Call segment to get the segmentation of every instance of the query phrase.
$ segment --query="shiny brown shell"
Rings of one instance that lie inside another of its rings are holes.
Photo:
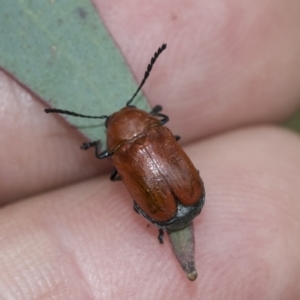
[[[107,145],[109,153],[113,153],[112,160],[121,178],[135,202],[145,215],[157,222],[165,222],[170,220],[176,216],[179,204],[187,207],[197,205],[204,196],[204,191],[203,184],[198,172],[188,157],[179,145],[170,130],[166,127],[161,125],[159,120],[151,115],[134,107],[126,107],[121,110],[110,117],[107,124]]]

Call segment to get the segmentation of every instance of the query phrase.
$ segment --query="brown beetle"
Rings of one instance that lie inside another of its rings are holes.
[[[203,205],[204,188],[199,174],[168,128],[162,125],[169,119],[157,112],[162,108],[158,106],[149,114],[132,106],[128,106],[110,116],[107,123],[107,151],[112,157],[113,164],[134,200],[134,207],[137,212],[141,214],[158,227],[162,229],[173,230],[180,229],[188,225],[195,216],[199,214]],[[164,117],[159,121],[155,116]],[[123,124],[129,124],[128,128]]]
[[[164,43],[154,55],[145,73],[143,80],[135,93],[127,103],[125,107],[109,116],[87,116],[65,110],[55,109],[44,109],[48,113],[58,113],[89,118],[102,118],[106,119],[105,125],[107,129],[107,150],[100,152],[101,145],[100,141],[84,143],[81,148],[86,150],[92,147],[96,148],[96,157],[100,159],[111,156],[115,169],[111,176],[111,180],[117,179],[118,173],[128,190],[133,200],[135,211],[142,215],[148,220],[159,228],[159,241],[163,243],[163,230],[165,229],[169,234],[187,228],[192,231],[191,222],[201,211],[204,204],[205,194],[203,183],[198,172],[188,157],[177,142],[180,136],[174,136],[168,128],[163,125],[169,120],[168,116],[161,114],[162,107],[158,105],[149,113],[134,107],[131,103],[147,79],[156,60],[161,53],[167,47]],[[181,263],[190,280],[195,280],[197,276],[192,254],[192,260],[187,267]],[[193,243],[193,231],[187,243]]]

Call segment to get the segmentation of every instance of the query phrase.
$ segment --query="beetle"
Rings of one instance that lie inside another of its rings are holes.
[[[115,168],[111,175],[110,180],[121,179],[125,185],[133,200],[133,206],[135,211],[143,216],[159,229],[159,240],[162,244],[164,230],[171,232],[180,230],[190,225],[192,221],[201,211],[205,201],[205,194],[204,185],[199,173],[178,143],[180,137],[172,134],[170,130],[164,125],[169,121],[169,117],[161,112],[163,106],[157,105],[148,113],[131,104],[148,78],[154,64],[161,53],[165,50],[167,45],[163,44],[154,54],[145,72],[144,77],[138,88],[132,97],[123,108],[109,116],[105,115],[99,116],[82,115],[71,111],[52,108],[45,109],[45,113],[58,113],[87,118],[98,118],[105,119],[107,146],[106,151],[101,151],[101,141],[95,141],[83,143],[81,148],[85,150],[94,147],[96,158],[101,159],[110,157]]]

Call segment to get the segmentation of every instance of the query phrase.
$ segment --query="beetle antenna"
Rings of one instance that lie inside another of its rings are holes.
[[[130,106],[131,103],[138,93],[142,87],[145,83],[150,74],[151,71],[154,64],[161,53],[166,49],[167,45],[168,44],[164,44],[160,47],[159,47],[157,51],[156,51],[151,59],[150,63],[149,63],[145,72],[144,77],[141,83],[136,91],[132,97],[128,102],[127,100],[126,106]]]
[[[159,47],[157,51],[156,51],[151,59],[150,63],[149,63],[145,72],[144,77],[141,83],[136,91],[130,100],[127,101],[126,106],[130,106],[130,105],[134,99],[145,83],[150,74],[151,71],[157,59],[162,52],[166,49],[167,45],[168,44],[164,44],[160,47]],[[106,115],[96,116],[95,116],[79,114],[71,111],[58,109],[50,108],[43,110],[47,113],[56,113],[69,115],[77,117],[87,118],[100,119],[107,119],[110,117]]]
[[[44,110],[47,113],[57,113],[69,115],[79,117],[85,118],[102,119],[106,119],[110,117],[106,115],[96,116],[84,115],[73,112],[67,110],[55,109],[48,108]]]

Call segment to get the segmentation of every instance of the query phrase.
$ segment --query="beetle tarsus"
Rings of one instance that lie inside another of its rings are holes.
[[[164,242],[164,233],[163,229],[159,229],[158,239],[160,244],[163,244]]]
[[[97,141],[92,141],[94,142],[85,142],[79,147],[84,150],[88,150],[89,148],[97,146],[96,145]]]
[[[106,150],[102,152],[101,151],[101,142],[99,139],[98,141],[86,142],[82,144],[80,148],[84,150],[88,150],[90,148],[95,147],[95,155],[98,159],[102,159],[112,155],[114,153],[110,153]]]
[[[163,125],[169,121],[169,117],[166,115],[159,113],[163,109],[161,105],[156,105],[152,110],[150,113],[152,115],[156,117],[159,117],[163,119],[160,120],[160,124]]]
[[[151,110],[150,114],[154,115],[163,110],[163,107],[161,105],[157,105]]]

